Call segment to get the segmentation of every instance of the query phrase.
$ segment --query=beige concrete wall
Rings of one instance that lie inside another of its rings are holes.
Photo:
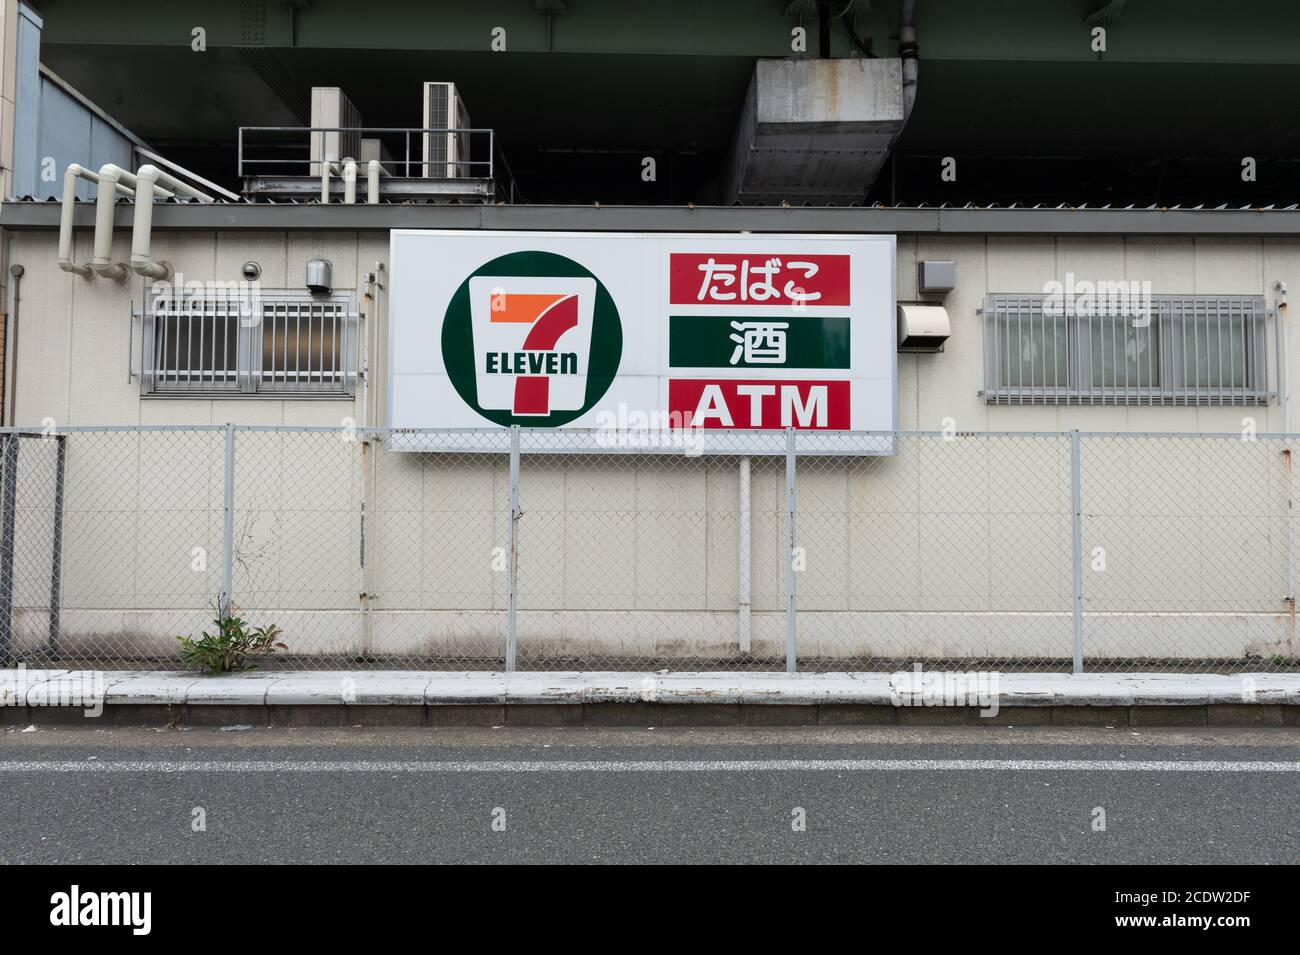
[[[940,430],[951,417],[959,430],[1240,430],[1243,415],[1255,418],[1260,430],[1282,430],[1281,408],[1236,408],[996,406],[983,402],[982,326],[977,311],[987,293],[1042,291],[1045,283],[1073,273],[1078,280],[1150,281],[1153,293],[1263,294],[1271,304],[1274,282],[1300,283],[1300,240],[1251,237],[1007,237],[902,235],[898,241],[897,286],[899,300],[915,299],[917,260],[951,258],[957,262],[957,287],[945,302],[952,320],[952,337],[942,354],[899,355],[899,424],[904,429]],[[23,339],[20,343],[19,424],[38,424],[46,415],[65,425],[183,423],[311,424],[335,425],[358,410],[351,402],[269,398],[221,400],[141,399],[137,382],[127,382],[127,311],[144,297],[141,282],[88,281],[57,271],[55,234],[13,233],[11,261],[25,265]],[[172,262],[187,280],[236,281],[243,261],[256,260],[262,267],[261,284],[267,288],[299,287],[309,258],[324,257],[333,261],[336,288],[355,288],[374,263],[388,261],[387,233],[291,232],[159,233],[155,237],[155,256]],[[386,330],[380,296],[380,319],[372,330],[372,421],[384,421]],[[127,259],[127,234],[116,236],[115,255]],[[89,256],[89,234],[78,234],[77,255]],[[1300,373],[1300,354],[1292,353],[1292,374]]]
[[[185,424],[342,425],[345,418],[358,414],[354,401],[322,399],[226,398],[221,399],[141,398],[138,377],[128,380],[128,366],[139,372],[139,319],[131,332],[127,321],[132,307],[139,308],[144,298],[144,282],[138,278],[119,284],[99,278],[88,280],[58,270],[56,233],[11,233],[11,261],[24,263],[22,328],[18,344],[17,425],[39,425],[48,416],[59,426],[122,424]],[[186,281],[239,281],[241,264],[251,259],[261,264],[263,288],[301,287],[307,260],[321,256],[331,260],[337,288],[356,288],[358,277],[387,255],[387,236],[338,235],[333,233],[263,233],[252,237],[229,233],[199,235],[161,232],[154,236],[154,258],[171,262]],[[112,255],[119,261],[129,261],[129,235],[119,230]],[[76,235],[76,261],[88,261],[91,256],[90,235]]]
[[[909,656],[1069,658],[1072,639],[1069,439],[906,438],[893,458],[808,458],[799,466],[800,652],[856,665]],[[507,482],[501,455],[419,455],[367,448],[333,434],[240,434],[238,441],[235,600],[258,619],[279,621],[296,652],[441,656],[470,663],[500,652],[506,602]],[[1298,543],[1287,521],[1288,476],[1280,444],[1236,439],[1087,439],[1083,452],[1085,585],[1089,653],[1128,657],[1294,655],[1298,647],[1286,605]],[[606,458],[527,455],[521,480],[520,653],[527,660],[582,665],[671,658],[727,660],[736,658],[738,513],[736,463],[730,458]],[[898,298],[914,298],[917,260],[951,258],[957,262],[957,289],[947,298],[953,336],[942,354],[899,356],[899,423],[903,429],[940,430],[950,418],[960,430],[1240,431],[1248,415],[1262,432],[1282,429],[1281,408],[995,407],[983,402],[981,303],[989,292],[1038,292],[1052,279],[1151,281],[1153,293],[1271,294],[1275,280],[1300,288],[1300,241],[1253,238],[899,237]],[[63,613],[65,647],[95,653],[167,653],[175,635],[201,625],[219,584],[221,493],[220,434],[70,435]],[[84,280],[58,271],[51,232],[12,236],[11,260],[25,265],[17,392],[19,425],[179,424],[338,425],[361,416],[358,402],[332,399],[141,399],[137,380],[127,381],[128,311],[143,298],[142,284]],[[258,261],[266,288],[297,287],[309,258],[330,258],[337,288],[351,288],[389,252],[386,233],[162,233],[154,250],[192,280],[236,280],[243,261]],[[784,462],[757,458],[753,477],[752,577],[756,655],[784,652]],[[23,586],[20,638],[33,648],[44,638],[42,565],[49,545],[48,506],[38,488],[29,490],[20,537],[33,557],[17,567]],[[371,332],[371,422],[384,421],[386,330],[383,296]],[[48,477],[48,449],[24,448],[23,477]],[[367,520],[365,577],[361,568],[360,504],[364,493]],[[204,570],[192,569],[195,547],[209,556]],[[88,236],[78,236],[78,258],[89,257]]]

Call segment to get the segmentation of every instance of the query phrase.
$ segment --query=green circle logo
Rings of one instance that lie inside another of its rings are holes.
[[[620,317],[610,293],[593,273],[566,256],[540,251],[510,253],[491,260],[469,275],[454,292],[443,318],[441,344],[444,365],[458,396],[483,417],[502,426],[559,427],[588,412],[609,390],[621,361],[622,333]]]

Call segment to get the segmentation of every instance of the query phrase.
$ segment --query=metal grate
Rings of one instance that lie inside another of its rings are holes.
[[[1148,313],[1102,308],[1088,312],[1048,307],[1046,294],[999,294],[986,297],[984,308],[985,399],[990,403],[1035,404],[1263,405],[1276,396],[1269,379],[1265,304],[1262,296],[1150,295]]]
[[[351,295],[335,295],[328,298],[292,293],[275,293],[261,298],[261,316],[260,357],[257,386],[259,391],[285,393],[351,394],[354,380],[351,357],[355,340],[355,328],[351,320]]]
[[[246,347],[241,334],[241,314],[251,321],[252,302],[233,289],[215,289],[189,294],[172,289],[156,288],[144,319],[142,388],[146,394],[222,393],[240,391],[239,371],[241,346]]]
[[[297,290],[256,290],[214,287],[195,291],[158,287],[152,293],[142,336],[142,391],[145,395],[252,394],[350,396],[355,392],[357,321],[352,294],[344,291],[321,297]]]
[[[428,116],[424,125],[429,129],[440,130],[451,128],[452,124],[449,114],[448,105],[449,92],[446,86],[437,85],[430,91]],[[444,134],[437,133],[425,136],[425,152],[426,174],[432,174],[432,169],[438,164],[446,163],[449,158],[449,137]]]

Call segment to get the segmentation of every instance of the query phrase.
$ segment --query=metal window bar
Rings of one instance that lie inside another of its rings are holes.
[[[351,293],[335,293],[327,298],[277,292],[263,295],[261,307],[260,361],[257,365],[258,391],[271,393],[351,395],[355,387],[356,317]]]
[[[238,388],[238,368],[234,360],[240,328],[240,302],[238,294],[222,289],[187,294],[170,289],[156,289],[151,295],[143,326],[144,357],[142,383],[145,393],[169,394],[236,392]]]
[[[986,298],[983,310],[985,382],[984,397],[991,404],[1189,405],[1242,406],[1267,404],[1277,396],[1268,374],[1267,314],[1262,296],[1152,295],[1148,321],[1139,325],[1131,309],[1116,310],[1105,304],[1091,312],[1053,316],[1045,306],[1045,295],[996,294]]]
[[[246,290],[217,288],[182,294],[168,288],[154,291],[144,319],[142,392],[146,395],[247,394],[350,396],[355,393],[358,319],[352,292],[335,292],[325,298],[296,290]]]

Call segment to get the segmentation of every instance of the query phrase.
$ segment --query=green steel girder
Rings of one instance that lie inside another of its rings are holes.
[[[162,146],[210,152],[213,177],[231,174],[236,129],[242,125],[291,125],[306,121],[306,96],[312,86],[342,86],[371,126],[419,125],[420,82],[453,79],[464,94],[474,127],[493,127],[521,175],[545,182],[572,179],[571,196],[599,195],[582,178],[599,164],[582,154],[608,154],[604,169],[634,168],[642,155],[687,157],[683,170],[720,168],[757,58],[790,56],[790,30],[802,22],[808,32],[808,56],[817,55],[817,18],[787,13],[817,0],[551,0],[549,17],[535,0],[213,0],[118,0],[109,19],[92,0],[44,0],[43,61],[136,133]],[[1089,19],[1105,0],[916,0],[921,68],[916,108],[898,144],[899,158],[934,164],[945,155],[1018,159],[1118,155],[1149,162],[1300,155],[1300,110],[1289,96],[1300,54],[1300,0],[1128,0],[1108,22],[1105,54],[1092,50]],[[858,0],[831,30],[832,55],[859,55],[845,23],[879,56],[896,56],[900,0]],[[506,53],[490,51],[493,27],[506,30]],[[205,29],[207,52],[191,52],[191,32]],[[830,0],[837,14],[849,0]]]
[[[45,19],[45,43],[85,46],[190,46],[192,29],[202,26],[209,46],[286,47],[490,52],[494,27],[505,29],[507,52],[631,53],[712,56],[784,56],[790,54],[790,31],[801,19],[788,13],[791,0],[577,0],[540,5],[534,0],[370,0],[363,4],[341,0],[234,0],[179,3],[174,0],[120,0],[107,18],[103,4],[92,0],[47,0],[38,6]],[[1300,63],[1295,0],[1132,0],[1108,23],[1105,59],[1130,62]],[[1105,4],[1100,0],[916,0],[921,58],[999,60],[1094,60],[1088,17]],[[897,44],[898,0],[857,0],[832,31],[832,54],[852,56],[854,45],[840,23],[854,23],[859,36],[871,38],[875,55],[892,55]],[[815,52],[817,37],[815,18],[804,17],[810,51]],[[848,0],[831,0],[834,11],[843,9]],[[537,12],[547,6],[564,8],[562,13]]]

